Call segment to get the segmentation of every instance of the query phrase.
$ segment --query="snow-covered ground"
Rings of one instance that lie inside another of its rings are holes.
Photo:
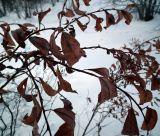
[[[75,23],[76,33],[76,38],[80,43],[82,47],[95,46],[100,45],[109,48],[121,48],[124,44],[128,45],[133,39],[137,39],[141,41],[144,41],[154,37],[160,35],[160,16],[157,15],[154,20],[147,22],[140,21],[134,18],[130,25],[126,25],[123,21],[116,25],[109,27],[108,29],[101,32],[95,32],[94,27],[96,22],[91,21],[88,27],[85,32],[81,31]],[[85,98],[90,97],[95,105],[98,95],[100,91],[100,87],[98,79],[87,75],[75,72],[74,74],[69,75],[65,77],[72,85],[72,88],[78,92],[78,94],[72,94],[63,92],[64,96],[66,96],[73,103],[74,111],[77,115],[76,117],[77,123],[79,119],[81,128],[80,131],[85,127],[88,121],[87,114],[90,115],[94,106],[93,104],[89,104]],[[82,58],[74,67],[82,69],[94,68],[99,67],[105,67],[109,68],[115,61],[111,56],[107,56],[105,52],[100,50],[91,50],[86,52],[87,54],[87,58]],[[53,27],[58,25],[57,14],[62,8],[62,2],[57,3],[55,7],[52,7],[48,5],[44,5],[44,9],[52,8],[51,12],[44,18],[43,23],[46,27]],[[104,128],[101,133],[102,136],[119,136],[121,132],[123,125],[117,121],[113,119],[109,119],[105,122],[110,124]],[[1,21],[5,21],[9,23],[22,23],[26,22],[29,23],[38,24],[37,18],[35,17],[26,20],[18,19],[15,14],[10,14],[12,15],[6,17],[0,18]],[[57,115],[53,113],[53,115],[50,120],[52,131],[54,134],[62,121]],[[93,11],[101,7],[105,7],[105,0],[101,2],[97,0],[92,0],[91,7],[89,7],[88,12]],[[23,136],[28,136],[32,133],[27,133],[32,129],[24,125],[18,129],[16,136],[20,136],[23,131]],[[152,133],[153,136],[159,136],[160,134],[159,127],[160,129],[160,119]],[[47,31],[42,33],[42,36],[49,40],[51,32]],[[57,101],[53,106],[53,108],[58,107],[63,105]],[[92,136],[96,135],[96,129],[93,133],[89,133],[88,135]],[[77,136],[79,126],[77,124],[75,135]],[[31,48],[29,44],[26,48],[27,51]],[[82,5],[81,9],[86,10],[87,8]],[[160,111],[157,107],[157,111],[160,118]],[[159,62],[160,62],[160,58],[157,58]],[[138,119],[141,121],[144,119]],[[141,122],[138,126],[140,127]],[[81,131],[80,134],[81,136]]]

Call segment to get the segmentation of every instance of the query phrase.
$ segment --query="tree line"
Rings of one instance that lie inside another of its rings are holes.
[[[122,4],[126,3],[130,2],[130,3],[134,4],[135,10],[138,14],[139,19],[144,21],[148,21],[153,19],[155,15],[156,14],[160,14],[160,0],[113,0],[114,5],[115,4],[124,3]]]
[[[60,1],[58,0],[0,0],[0,17],[6,16],[7,15],[12,12],[15,12],[19,18],[23,17],[24,18],[29,18],[32,16],[32,12],[35,11],[41,11],[44,9],[42,8],[45,3],[50,3],[53,7],[57,1],[58,2]],[[160,0],[112,0],[107,2],[113,2],[114,4],[118,4],[118,5],[126,3],[134,4],[135,10],[138,14],[139,19],[141,20],[148,21],[153,19],[155,15],[155,14],[160,13]]]
[[[57,1],[58,2],[60,0],[0,0],[0,17],[6,16],[7,15],[12,12],[15,12],[19,18],[23,17],[26,18],[30,18],[32,16],[32,12],[36,10],[36,11],[41,10],[42,10],[43,5],[44,3],[48,3],[52,4],[53,7]]]

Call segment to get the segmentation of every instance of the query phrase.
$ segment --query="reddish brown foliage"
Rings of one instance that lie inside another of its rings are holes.
[[[47,95],[51,96],[55,96],[57,93],[57,91],[55,90],[48,84],[41,79],[40,80],[45,92],[47,93]]]
[[[99,95],[98,96],[98,102],[101,103],[105,102],[105,101],[117,96],[117,90],[115,85],[113,81],[105,77],[101,77],[99,78],[101,86],[101,91]]]
[[[144,130],[148,130],[148,131],[152,130],[155,126],[157,122],[158,118],[158,116],[156,110],[149,108],[147,108],[147,109],[144,122],[143,121],[142,128]]]
[[[82,56],[86,56],[85,53],[85,51],[80,48],[80,44],[79,43],[74,37],[69,34],[65,32],[63,32],[61,38],[61,40],[62,50],[65,56],[65,58],[67,62],[70,66],[74,65],[75,63],[79,61],[79,60]]]
[[[129,108],[128,114],[123,127],[122,134],[125,135],[139,135],[139,131],[136,119],[135,115],[134,110],[132,107],[130,110]]]

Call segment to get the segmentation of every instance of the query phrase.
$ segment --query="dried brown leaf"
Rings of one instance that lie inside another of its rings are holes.
[[[124,135],[139,135],[139,131],[136,118],[135,116],[134,109],[132,108],[128,110],[128,114],[124,124],[123,129],[121,133]]]
[[[19,93],[22,97],[25,96],[26,86],[27,88],[27,82],[28,78],[25,78],[17,87],[17,89]]]
[[[74,136],[74,127],[73,127],[69,124],[67,123],[65,123],[61,125],[58,130],[54,136]]]
[[[115,24],[115,20],[114,16],[106,11],[105,13],[106,15],[106,28],[110,27],[110,26]]]
[[[86,11],[81,11],[79,8],[79,3],[78,5],[79,1],[77,2],[74,0],[72,0],[73,7],[74,11],[76,14],[81,16],[86,14]],[[76,3],[75,4],[75,2],[76,2]]]
[[[87,27],[87,25],[82,24],[78,19],[76,20],[78,25],[82,31],[86,31],[85,30]]]
[[[37,15],[38,15],[38,19],[40,24],[43,19],[51,10],[49,7],[48,10],[40,12],[35,12],[32,14],[36,16]]]
[[[148,90],[145,91],[140,93],[140,104],[142,105],[147,102],[151,102],[151,101],[153,97],[152,92]]]
[[[46,55],[44,56],[48,55],[50,47],[49,42],[45,39],[40,37],[34,36],[32,37],[29,38],[29,39],[31,43],[43,53],[43,55]]]
[[[158,117],[156,110],[149,108],[147,108],[146,115],[145,116],[145,120],[143,122],[141,129],[150,131],[151,130],[155,127],[156,123],[157,123]]]
[[[123,16],[125,18],[125,22],[128,26],[131,22],[133,17],[132,14],[124,10],[121,10],[121,12]]]
[[[98,31],[102,31],[102,28],[101,23],[103,22],[103,18],[98,18],[96,19],[96,23],[95,30]]]
[[[22,121],[23,123],[27,125],[34,126],[34,123],[39,121],[40,117],[41,117],[41,113],[42,111],[40,106],[37,100],[35,100],[37,99],[33,97],[33,101],[34,105],[32,109],[31,113],[28,117],[28,114],[25,115]]]
[[[55,96],[57,93],[57,91],[53,89],[50,85],[45,82],[40,78],[41,83],[43,87],[43,88],[47,95],[51,96]]]
[[[53,55],[60,60],[63,60],[64,58],[65,57],[61,54],[60,50],[61,50],[59,46],[57,46],[55,39],[55,32],[53,32],[50,37],[50,49]]]
[[[75,15],[72,9],[66,9],[66,13],[65,11],[64,16],[69,17],[74,17]]]
[[[68,99],[61,99],[61,101],[62,101],[64,105],[64,109],[71,110],[73,109],[72,104]]]
[[[136,85],[134,85],[138,91],[140,95],[139,94],[140,102],[139,104],[142,105],[147,102],[151,102],[152,98],[153,98],[152,93],[151,91],[147,90],[146,91],[143,87]]]
[[[56,71],[60,84],[60,88],[64,90],[65,91],[70,92],[74,92],[75,93],[75,91],[73,91],[73,90],[70,83],[68,81],[64,80],[59,70],[60,69],[57,69],[57,73]]]
[[[4,32],[4,34],[9,32],[10,30],[10,25],[6,22],[2,21],[1,20],[2,24],[0,24],[0,26]]]
[[[92,13],[90,14],[89,14],[93,19],[97,20],[98,17],[94,14]]]
[[[17,87],[17,89],[19,93],[27,102],[31,102],[33,100],[33,96],[34,98],[38,95],[35,94],[35,95],[26,94],[25,91],[26,93],[27,82],[28,78],[24,79]]]
[[[19,29],[17,29],[13,31],[11,31],[11,33],[16,42],[18,43],[20,47],[25,48],[25,42],[26,36],[24,32],[20,27]]]
[[[79,59],[83,56],[85,57],[86,55],[84,50],[80,48],[80,44],[79,43],[74,37],[69,34],[65,32],[63,32],[61,38],[62,51],[63,51],[65,58],[67,62],[70,66],[74,65],[75,63],[79,61]]]
[[[105,77],[100,77],[99,79],[101,86],[101,91],[99,95],[98,96],[98,102],[101,103],[105,102],[105,101],[117,96],[117,90],[115,85],[113,81]]]

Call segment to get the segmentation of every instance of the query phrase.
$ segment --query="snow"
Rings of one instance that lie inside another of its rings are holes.
[[[160,35],[160,16],[157,15],[154,20],[147,22],[140,21],[134,18],[130,25],[126,25],[123,21],[116,25],[112,26],[106,30],[104,30],[101,32],[95,32],[94,28],[95,22],[91,21],[88,27],[85,32],[81,31],[76,24],[74,24],[76,29],[76,39],[81,43],[81,47],[98,46],[98,45],[109,48],[121,48],[124,44],[128,45],[133,39],[137,39],[141,41],[145,41],[154,37]],[[88,116],[90,117],[92,110],[95,105],[97,101],[97,97],[100,91],[100,85],[97,78],[93,77],[80,73],[75,72],[74,74],[68,75],[64,78],[71,83],[73,88],[78,92],[78,94],[74,94],[63,92],[63,95],[69,99],[72,103],[74,108],[74,112],[76,113],[76,121],[80,120],[80,125],[82,128],[78,126],[78,123],[77,123],[75,135],[79,134],[80,136],[88,121]],[[87,58],[82,58],[78,63],[73,66],[80,69],[84,69],[100,67],[105,67],[109,68],[115,61],[111,56],[107,56],[105,52],[99,49],[95,50],[86,51],[87,55]],[[107,135],[108,136],[117,136],[121,134],[122,124],[114,119],[107,118],[107,121],[105,121],[105,124],[109,124],[102,130],[101,135],[103,136]],[[46,16],[42,22],[46,27],[53,27],[58,25],[57,13],[61,10],[62,6],[62,2],[58,2],[55,7],[53,7],[51,12]],[[26,22],[31,23],[38,25],[38,22],[36,17],[31,18],[26,20],[22,19],[18,19],[14,14],[10,14],[10,16],[4,17],[0,19],[9,23],[22,23]],[[54,134],[63,121],[57,116],[52,111],[50,119],[49,117],[53,135]],[[32,128],[25,125],[23,125],[17,131],[16,135],[19,136],[23,133],[24,136],[28,136]],[[105,1],[99,2],[102,4],[97,4],[99,0],[92,0],[91,7],[90,6],[87,12],[97,10],[99,7],[104,6]],[[160,135],[159,129],[160,127],[160,119],[154,129],[153,128],[152,135],[155,136]],[[52,31],[49,31],[41,33],[43,37],[49,40]],[[54,102],[53,108],[62,107],[62,103],[58,100]],[[91,136],[97,135],[95,128],[91,133],[87,135]],[[87,97],[90,97],[93,102],[88,104]],[[44,9],[48,9],[51,5],[45,5]],[[43,118],[39,124],[41,129],[43,122]],[[31,49],[30,45],[26,47],[26,51]],[[86,6],[81,6],[82,10],[86,10]],[[160,118],[160,109],[156,108],[158,113]],[[137,119],[143,122],[142,116]],[[37,73],[34,74],[37,75],[39,68],[37,68]],[[49,73],[49,70],[44,72]],[[17,28],[14,25],[13,28]],[[61,43],[58,40],[57,43]],[[159,60],[160,62],[160,58],[156,58]],[[91,126],[95,126],[92,123]]]

